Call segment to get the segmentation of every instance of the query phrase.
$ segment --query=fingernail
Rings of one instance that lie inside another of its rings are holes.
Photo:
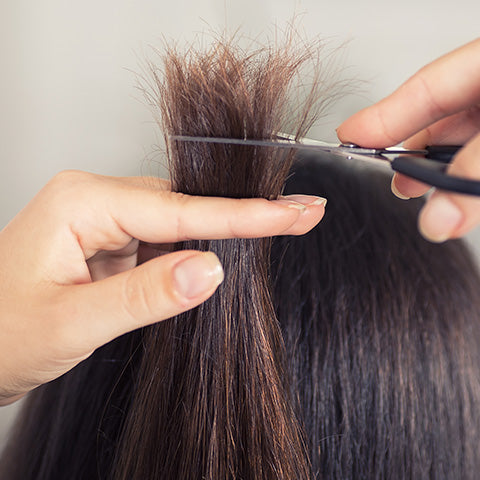
[[[188,299],[194,298],[211,290],[220,284],[224,278],[224,274],[222,266],[217,256],[211,252],[205,252],[187,258],[175,266],[173,273],[174,284],[177,292],[181,296]]]
[[[463,213],[449,198],[440,194],[432,196],[423,208],[420,214],[419,221],[419,229],[421,233],[426,239],[436,243],[443,242],[450,238],[460,225],[463,219]]]
[[[274,202],[285,204],[289,207],[294,208],[301,210],[305,210],[307,206],[319,205],[323,205],[325,206],[327,202],[326,198],[316,196],[299,194],[292,194],[294,195],[281,196]]]
[[[399,192],[396,186],[394,181],[395,177],[392,177],[391,186],[391,190],[394,195],[400,199],[405,200],[407,200],[411,198],[407,196],[406,196]]]

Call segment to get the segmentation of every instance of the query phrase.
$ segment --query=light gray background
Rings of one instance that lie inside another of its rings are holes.
[[[25,0],[3,1],[0,5],[0,206],[0,227],[4,226],[55,173],[64,169],[80,169],[108,175],[132,175],[157,173],[157,168],[145,160],[158,140],[158,133],[145,106],[138,100],[133,73],[150,45],[159,45],[163,36],[183,42],[190,40],[203,31],[227,29],[232,32],[238,27],[253,39],[263,32],[272,35],[274,22],[283,28],[296,12],[299,16],[297,25],[308,36],[321,35],[331,40],[333,47],[349,41],[338,62],[348,66],[343,76],[361,80],[360,91],[343,99],[332,110],[331,115],[311,132],[313,137],[335,141],[334,128],[350,114],[386,95],[423,65],[444,53],[477,37],[480,6],[479,0],[429,0],[421,1],[349,0],[324,1],[314,0],[180,0],[169,2],[158,0],[88,0],[80,1],[44,0],[40,2]],[[0,447],[17,406],[0,408]],[[475,245],[480,244],[478,231],[470,238]]]

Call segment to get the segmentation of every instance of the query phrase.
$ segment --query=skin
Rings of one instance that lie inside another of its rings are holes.
[[[91,355],[96,348],[125,333],[181,313],[196,306],[211,296],[223,279],[223,269],[214,253],[185,251],[163,254],[171,243],[189,239],[251,238],[286,234],[301,235],[314,227],[323,216],[326,200],[318,197],[295,195],[274,200],[195,197],[171,192],[169,182],[145,177],[131,178],[106,177],[77,171],[65,171],[53,178],[36,196],[0,233],[0,332],[0,400],[2,404],[10,403],[39,385],[57,378]]]
[[[385,147],[395,145],[403,141],[406,148],[422,148],[428,145],[457,144],[464,145],[449,167],[449,174],[480,180],[480,38],[438,59],[420,70],[389,96],[377,103],[358,112],[344,122],[337,130],[340,141],[354,143],[366,147]],[[419,229],[426,238],[435,242],[461,237],[480,224],[480,198],[471,196],[435,191],[428,200],[419,217]],[[431,187],[396,173],[392,181],[392,191],[401,198],[407,199],[425,194]]]

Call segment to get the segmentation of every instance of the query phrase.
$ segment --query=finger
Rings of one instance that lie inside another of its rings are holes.
[[[265,199],[236,199],[212,197],[196,197],[167,191],[160,200],[156,197],[150,204],[139,212],[133,201],[126,194],[113,214],[120,227],[136,238],[149,243],[171,243],[194,239],[251,238],[287,234],[299,235],[307,232],[320,221],[324,213],[326,199],[304,195],[293,195],[270,201]],[[147,204],[147,198],[141,205]]]
[[[421,211],[419,219],[419,228],[423,235],[431,241],[442,242],[449,238],[457,238],[464,235],[480,223],[480,198],[474,196],[454,194],[441,191],[436,191]],[[460,176],[480,181],[480,135],[477,135],[457,154],[449,168],[449,174]]]
[[[284,197],[278,200],[269,201],[264,199],[237,199],[213,197],[196,197],[173,192],[158,193],[143,189],[124,190],[118,197],[116,204],[112,206],[111,214],[121,228],[135,238],[151,243],[172,243],[192,239],[251,238],[285,234],[300,234],[305,233],[321,220],[325,205],[325,200],[318,197],[299,195]],[[138,208],[139,203],[143,208]]]
[[[404,147],[413,149],[423,148],[429,145],[462,145],[467,142],[480,131],[480,108],[476,106],[467,110],[441,120],[426,128],[414,135],[404,142]],[[417,197],[424,195],[431,187],[408,177],[397,173],[392,180],[392,191],[398,198],[405,199]]]
[[[392,193],[399,198],[405,200],[422,196],[430,190],[432,187],[416,180],[399,173],[395,173],[392,178],[391,187]]]
[[[320,221],[324,213],[325,199],[317,197],[298,195],[293,198],[285,197],[271,201],[264,199],[239,199],[208,197],[196,197],[147,187],[143,185],[127,183],[115,179],[97,180],[97,193],[92,192],[93,187],[89,189],[89,195],[85,197],[76,216],[69,210],[69,221],[86,257],[89,258],[100,250],[117,250],[123,247],[133,238],[149,243],[169,243],[192,239],[248,238],[288,234],[299,235],[307,232]],[[84,222],[87,215],[88,223]]]
[[[384,147],[397,144],[440,119],[459,112],[480,103],[480,38],[444,56],[423,68],[401,86],[392,94],[376,104],[361,111],[349,118],[337,130],[340,141],[354,143],[367,147]]]
[[[411,149],[422,148],[431,145],[464,145],[480,131],[480,109],[477,105],[473,107],[454,115],[445,118],[422,130],[404,142],[404,146]]]
[[[223,270],[217,257],[212,252],[180,251],[156,258],[133,269],[94,283],[62,287],[56,299],[51,302],[53,311],[50,318],[62,319],[55,326],[56,334],[52,336],[57,344],[63,345],[70,356],[83,355],[124,333],[171,317],[196,306],[211,296],[223,279]]]

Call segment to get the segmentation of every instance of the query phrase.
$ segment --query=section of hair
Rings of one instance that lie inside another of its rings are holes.
[[[299,479],[311,477],[302,429],[296,418],[285,366],[285,348],[270,296],[269,285],[269,239],[236,239],[220,241],[193,241],[184,243],[180,248],[210,250],[217,254],[225,270],[225,280],[213,297],[195,310],[153,327],[148,333],[140,381],[118,456],[118,478],[231,479]],[[281,192],[293,158],[293,152],[271,148],[191,142],[171,141],[171,135],[259,139],[273,139],[287,121],[296,125],[295,135],[302,135],[311,123],[317,82],[294,119],[288,105],[289,89],[300,68],[312,56],[309,52],[299,55],[290,45],[246,53],[229,42],[217,41],[208,52],[191,49],[185,53],[167,50],[161,72],[152,65],[153,89],[147,96],[161,112],[161,125],[166,135],[173,188],[184,194],[276,198]],[[151,445],[157,446],[152,457]]]
[[[461,240],[438,245],[427,242],[418,234],[415,222],[422,200],[401,201],[391,195],[388,176],[372,169],[365,170],[350,161],[324,157],[305,160],[290,180],[286,191],[324,194],[329,200],[326,215],[316,230],[300,238],[275,238],[273,251],[277,310],[286,343],[293,384],[309,441],[309,450],[315,476],[327,479],[476,479],[480,470],[478,447],[480,443],[480,299],[478,292],[480,281],[474,260]]]

